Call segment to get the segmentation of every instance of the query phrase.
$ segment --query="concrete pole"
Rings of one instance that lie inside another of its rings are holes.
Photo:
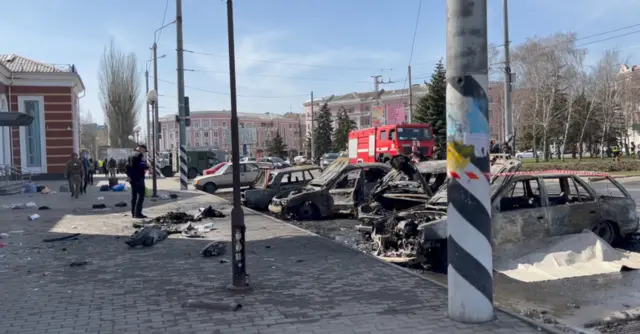
[[[508,15],[508,0],[503,0],[503,10],[504,32],[504,55],[505,59],[504,88],[504,109],[505,137],[505,141],[509,141],[512,152],[515,152],[515,136],[513,136],[512,109],[512,86],[511,79],[512,79],[510,63],[510,43],[509,38]]]
[[[237,106],[236,79],[235,66],[234,26],[233,19],[233,4],[232,0],[227,0],[229,64],[230,82],[231,128],[233,183],[233,207],[231,213],[232,247],[232,284],[228,287],[233,290],[244,290],[250,288],[246,269],[246,245],[245,240],[246,228],[244,220],[244,214],[241,203],[240,165],[239,152],[240,154]]]
[[[157,197],[157,176],[159,168],[158,155],[158,148],[159,142],[157,130],[158,129],[159,103],[158,80],[157,52],[157,45],[154,41],[153,48],[153,64],[154,88],[157,97],[155,102],[153,104],[153,122],[152,126],[153,152],[153,159],[154,163],[152,175],[152,197]]]
[[[151,132],[150,111],[148,100],[147,102],[145,98],[146,111],[146,115],[147,135],[147,145],[151,145]],[[149,91],[149,75],[148,68],[145,72],[146,87],[145,96]]]
[[[410,124],[411,122],[412,124],[412,115],[413,101],[412,88],[411,67],[409,64],[408,69],[408,82],[409,86],[408,90],[409,98],[409,110],[408,114],[406,118],[406,122]]]
[[[311,134],[310,132],[311,140],[311,160],[313,164],[315,160],[315,153],[314,124],[315,120],[314,113],[314,94],[312,90],[311,92]]]
[[[176,0],[176,25],[177,45],[176,49],[177,53],[177,86],[179,116],[180,121],[179,126],[179,161],[180,183],[180,190],[188,190],[187,164],[186,139],[185,109],[184,96],[185,98],[184,88],[184,72],[183,49],[182,13],[182,0]]]
[[[448,262],[448,314],[453,320],[472,323],[488,322],[493,319],[492,265],[490,191],[487,175],[490,171],[489,162],[489,134],[488,117],[487,0],[447,0],[447,38],[446,59],[447,90],[446,95],[448,124],[447,129],[447,165],[451,180],[448,186]]]

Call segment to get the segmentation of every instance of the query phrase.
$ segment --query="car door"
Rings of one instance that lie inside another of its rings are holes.
[[[549,236],[549,217],[547,209],[546,197],[542,189],[540,179],[534,176],[522,176],[511,178],[492,203],[492,222],[493,244],[497,246],[505,244],[520,243],[524,241],[541,239]]]
[[[597,220],[598,210],[594,209],[595,200],[594,196],[588,192],[585,194],[580,195],[576,183],[571,175],[563,175],[559,176],[551,176],[543,178],[544,187],[548,197],[550,222],[550,236],[558,236],[576,233],[580,233],[583,229],[591,229]],[[583,201],[578,200],[580,196],[583,196]]]
[[[241,165],[241,169],[240,180],[243,185],[251,185],[256,180],[259,171],[257,166],[254,165],[249,163],[245,163]]]
[[[344,171],[338,176],[337,180],[329,191],[329,193],[333,201],[332,210],[333,212],[342,213],[350,213],[353,209],[353,193],[356,188],[362,172],[361,168]]]

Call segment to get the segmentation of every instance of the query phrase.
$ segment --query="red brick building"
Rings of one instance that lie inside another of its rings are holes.
[[[12,165],[28,171],[35,175],[50,176],[61,175],[71,153],[79,150],[79,99],[85,88],[80,76],[73,65],[65,66],[49,65],[16,55],[0,55],[0,112],[20,112],[32,115],[35,119],[30,126],[9,129],[0,127],[0,165]]]
[[[502,142],[504,137],[504,109],[503,102],[504,83],[491,81],[488,87],[489,108],[488,112],[489,122],[489,131],[491,139]]]

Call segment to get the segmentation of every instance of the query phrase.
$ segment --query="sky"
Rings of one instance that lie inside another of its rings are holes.
[[[428,79],[436,62],[445,56],[446,0],[411,0],[235,0],[234,9],[238,108],[240,112],[272,113],[301,112],[312,91],[318,96],[373,90],[373,75],[383,75],[384,89],[407,88],[407,67],[411,63],[414,85]],[[86,87],[85,95],[81,100],[81,109],[100,124],[104,119],[100,105],[98,76],[101,56],[112,38],[121,51],[137,55],[142,101],[146,100],[145,69],[151,58],[150,48],[157,37],[158,56],[167,55],[158,60],[158,90],[161,116],[177,113],[176,26],[171,24],[154,36],[156,29],[175,20],[175,0],[25,0],[3,2],[3,12],[17,15],[4,15],[0,23],[0,53],[13,53],[46,63],[75,64]],[[509,17],[510,38],[514,46],[533,36],[545,36],[560,32],[575,32],[588,49],[587,65],[594,64],[606,49],[617,48],[631,65],[640,63],[640,26],[591,38],[586,37],[636,24],[640,0],[510,0]],[[184,59],[186,95],[190,97],[191,110],[230,110],[226,0],[183,0]],[[503,45],[502,0],[488,0],[488,43]],[[140,124],[144,127],[145,119],[141,111]]]

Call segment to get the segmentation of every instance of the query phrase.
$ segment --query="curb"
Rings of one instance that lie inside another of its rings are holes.
[[[326,242],[330,242],[334,244],[338,244],[347,249],[358,254],[366,256],[378,262],[402,271],[416,277],[432,283],[441,288],[448,289],[447,285],[430,278],[423,276],[408,269],[396,265],[380,259],[377,257],[360,251],[348,246],[343,243],[332,240],[287,222],[247,207],[243,207],[243,210],[250,211],[273,221],[284,224],[309,235],[315,236]],[[506,309],[498,305],[494,304],[494,308],[503,313],[513,317],[530,325],[540,330],[553,334],[566,334],[567,332],[547,325],[534,320],[530,318]],[[584,333],[584,330],[567,325],[561,322],[560,319],[553,317],[558,323],[578,333]],[[231,202],[213,194],[208,194],[220,200],[231,204]]]

